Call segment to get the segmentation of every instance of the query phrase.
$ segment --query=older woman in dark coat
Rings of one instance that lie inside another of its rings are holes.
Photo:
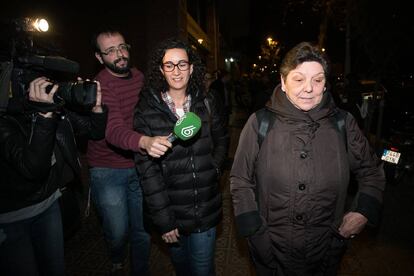
[[[256,267],[258,275],[335,275],[348,240],[361,232],[368,222],[377,223],[379,219],[385,180],[382,166],[351,114],[338,109],[326,89],[326,82],[328,71],[327,61],[319,49],[308,43],[301,43],[288,52],[281,66],[281,85],[276,87],[266,111],[274,118],[273,125],[265,136],[260,146],[258,140],[259,124],[255,113],[249,119],[242,132],[231,172],[231,190],[238,229],[248,239],[251,255]],[[349,179],[349,170],[355,173],[359,188],[354,204],[350,209],[344,209]]]

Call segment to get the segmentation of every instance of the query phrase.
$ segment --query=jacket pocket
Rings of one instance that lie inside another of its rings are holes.
[[[331,238],[330,245],[327,250],[323,259],[321,268],[324,273],[323,275],[336,275],[338,269],[341,262],[342,258],[345,253],[348,246],[349,240],[344,237],[340,235],[338,231],[332,228],[331,233]]]
[[[251,256],[254,260],[267,267],[272,268],[276,268],[276,259],[273,252],[272,242],[270,236],[267,226],[264,222],[256,233],[247,239]]]

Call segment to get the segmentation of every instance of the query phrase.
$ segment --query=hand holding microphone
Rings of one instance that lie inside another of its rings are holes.
[[[139,141],[139,146],[140,148],[145,150],[151,157],[158,158],[165,154],[165,153],[168,149],[172,147],[172,144],[167,140],[168,136],[156,136],[152,137],[148,136],[142,136],[140,140]]]
[[[188,112],[177,121],[173,131],[169,136],[158,136],[152,137],[146,136],[142,136],[139,142],[139,146],[146,151],[149,155],[153,157],[158,158],[165,154],[168,149],[172,147],[172,143],[178,138],[185,141],[193,137],[197,134],[201,127],[201,120],[194,112]]]
[[[191,112],[186,112],[176,123],[173,131],[168,138],[168,141],[171,143],[175,141],[178,138],[184,141],[185,141],[193,137],[197,134],[201,127],[201,120],[195,113]]]

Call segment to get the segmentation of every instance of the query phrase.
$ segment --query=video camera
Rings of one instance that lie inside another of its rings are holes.
[[[60,103],[74,108],[78,110],[89,110],[96,104],[97,84],[91,81],[56,81],[62,78],[64,74],[76,74],[79,70],[79,64],[76,62],[57,55],[51,55],[51,49],[43,49],[35,44],[34,35],[39,32],[46,32],[48,29],[48,22],[44,19],[38,19],[25,18],[12,20],[6,24],[6,36],[9,44],[5,53],[0,53],[0,63],[1,67],[0,76],[0,111],[7,110],[9,99],[14,98],[25,98],[31,81],[38,77],[43,76],[48,78],[58,85],[58,89],[54,96],[55,103]]]

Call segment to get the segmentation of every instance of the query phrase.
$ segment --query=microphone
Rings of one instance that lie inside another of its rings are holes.
[[[184,141],[185,141],[193,137],[197,134],[201,127],[201,120],[195,113],[191,112],[187,112],[177,121],[174,127],[173,133],[168,137],[168,141],[171,143],[175,141],[178,138]]]
[[[63,72],[72,73],[77,73],[79,70],[79,65],[77,62],[58,56],[47,56],[33,55],[31,56],[21,57],[20,56],[18,60],[23,63],[34,65],[41,66],[46,69]]]

